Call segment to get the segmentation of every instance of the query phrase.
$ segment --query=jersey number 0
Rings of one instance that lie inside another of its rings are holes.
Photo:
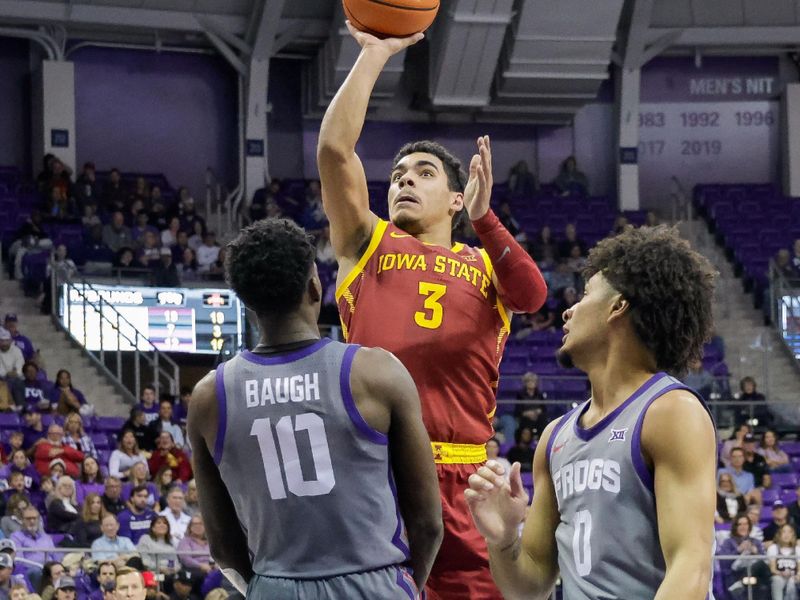
[[[269,493],[273,500],[283,499],[287,497],[286,487],[295,496],[315,496],[328,494],[333,489],[335,482],[330,453],[323,420],[319,415],[312,413],[303,413],[294,417],[287,415],[278,420],[275,426],[275,436],[273,433],[270,418],[255,419],[249,435],[257,437],[265,472]],[[304,430],[308,433],[316,480],[305,480],[302,472],[295,432]],[[284,471],[287,484],[284,488],[283,477]]]

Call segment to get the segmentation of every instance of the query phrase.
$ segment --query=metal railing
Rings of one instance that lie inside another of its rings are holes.
[[[79,284],[71,280],[59,280],[57,270],[53,268],[51,280],[52,318],[57,327],[68,334],[71,339],[80,345],[85,355],[114,381],[119,391],[132,403],[138,402],[143,387],[148,384],[155,386],[157,398],[164,388],[173,396],[178,394],[180,378],[179,368],[176,362],[158,348],[110,303],[103,298],[103,293],[82,277]],[[68,298],[76,300],[81,309],[76,324],[72,309],[76,302],[63,302]],[[90,349],[90,335],[96,335],[99,342],[97,349]]]
[[[769,267],[769,315],[773,326],[777,331],[784,346],[796,360],[800,358],[800,280],[789,280],[777,267],[773,259]]]

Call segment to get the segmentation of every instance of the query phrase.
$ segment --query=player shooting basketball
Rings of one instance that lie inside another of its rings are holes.
[[[463,495],[469,477],[486,459],[485,443],[491,437],[499,363],[509,330],[510,312],[535,312],[546,299],[546,285],[536,265],[489,208],[492,180],[489,136],[478,139],[478,152],[471,158],[468,181],[458,160],[437,143],[416,141],[401,148],[392,166],[388,197],[390,222],[383,221],[370,211],[367,184],[362,164],[355,151],[374,85],[389,57],[423,38],[421,34],[401,39],[380,39],[348,27],[362,49],[355,65],[326,112],[320,131],[318,157],[324,207],[330,221],[332,242],[339,264],[336,298],[347,341],[391,350],[408,368],[420,392],[424,422],[429,433],[440,482],[446,536],[428,583],[430,597],[490,599],[501,597],[490,576],[485,542],[471,521]],[[452,227],[465,208],[484,249],[452,243]]]

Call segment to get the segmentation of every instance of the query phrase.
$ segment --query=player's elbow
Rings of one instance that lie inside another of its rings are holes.
[[[667,568],[665,583],[674,581],[684,592],[681,597],[687,600],[704,600],[707,596],[712,576],[712,560],[710,560],[710,552],[708,558],[704,558],[696,553],[686,554],[688,555],[676,559]]]
[[[443,539],[444,530],[440,512],[437,520],[434,516],[416,521],[413,525],[407,524],[407,530],[411,544],[417,546],[428,549],[434,555],[437,553]]]
[[[343,141],[340,136],[323,135],[321,132],[318,142],[317,149],[317,159],[318,165],[321,170],[326,167],[331,167],[336,168],[341,165],[345,164],[354,151],[353,147]]]

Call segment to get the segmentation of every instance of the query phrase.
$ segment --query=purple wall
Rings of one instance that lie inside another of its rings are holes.
[[[29,43],[24,40],[9,38],[0,38],[0,101],[0,165],[20,167],[28,171],[31,163],[30,144],[31,130],[30,95]]]
[[[92,159],[102,171],[115,166],[127,171],[164,172],[173,186],[187,185],[197,198],[203,195],[206,168],[210,166],[221,181],[231,186],[237,182],[236,80],[232,70],[222,59],[215,56],[96,48],[85,48],[70,56],[75,63],[76,85],[76,146],[79,165]]]

